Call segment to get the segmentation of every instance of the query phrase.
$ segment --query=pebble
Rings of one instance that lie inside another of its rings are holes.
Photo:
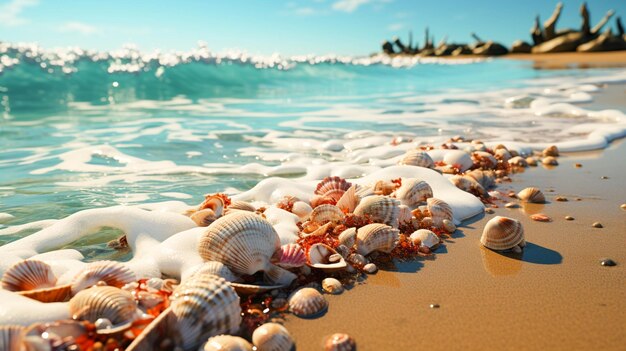
[[[433,309],[440,308],[440,305],[438,304],[430,304],[430,305],[429,307]]]
[[[576,163],[574,164],[575,168],[581,168],[582,166],[582,164],[578,163]]]
[[[623,210],[626,210],[626,204],[623,204],[619,207]]]
[[[575,220],[574,219],[574,217],[570,216],[565,216],[565,219],[569,221]]]
[[[363,270],[367,273],[372,274],[376,272],[377,270],[377,266],[373,263],[369,263],[363,266]]]
[[[510,208],[515,208],[520,207],[515,203],[508,203],[503,207]]]
[[[557,196],[556,198],[555,196],[555,201],[564,202],[568,201],[568,199],[566,197],[562,196]]]
[[[617,264],[616,262],[611,259],[607,258],[603,259],[600,262],[602,266],[616,266]]]
[[[548,216],[544,214],[540,213],[538,213],[530,216],[531,219],[535,221],[546,222],[550,222],[552,219]]]
[[[607,176],[603,176],[602,175],[601,179],[605,180],[610,178]]]
[[[592,225],[592,227],[597,228],[603,228],[603,225],[599,222],[594,222]]]

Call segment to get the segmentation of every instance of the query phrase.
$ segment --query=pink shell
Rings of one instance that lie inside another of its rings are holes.
[[[334,176],[325,178],[318,184],[314,193],[318,195],[328,196],[334,198],[336,202],[345,191],[349,189],[352,184],[348,182],[344,179],[340,177]]]
[[[297,244],[294,243],[290,244],[282,245],[280,249],[276,253],[274,256],[278,259],[275,264],[283,268],[291,268],[300,267],[305,264],[307,259],[304,250]]]

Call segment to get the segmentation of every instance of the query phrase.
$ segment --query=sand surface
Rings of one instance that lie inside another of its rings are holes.
[[[533,67],[537,69],[553,69],[576,68],[598,68],[621,67],[626,67],[626,51],[617,51],[613,52],[607,52],[585,53],[574,52],[542,54],[510,54],[502,57],[507,59],[526,60],[533,61]]]
[[[626,142],[621,140],[602,151],[562,155],[559,166],[548,168],[540,166],[512,176],[513,181],[499,186],[500,191],[520,190],[528,186],[538,186],[546,195],[548,203],[526,205],[516,209],[496,208],[494,214],[486,214],[465,222],[450,240],[430,258],[395,264],[370,276],[361,284],[337,296],[326,295],[331,305],[325,315],[315,319],[302,319],[289,314],[285,324],[297,341],[298,350],[321,350],[324,336],[337,332],[346,332],[356,339],[359,350],[449,350],[453,349],[580,350],[623,350],[626,343],[626,212],[619,207],[626,202]],[[520,219],[524,225],[528,246],[521,256],[504,255],[484,248],[478,243],[485,223],[496,214]],[[616,84],[595,99],[594,105],[625,109],[626,86]],[[551,223],[533,222],[528,215],[538,212],[545,213],[554,219]],[[609,257],[619,264],[614,267],[600,266],[600,259]],[[554,201],[556,196],[565,196],[569,201],[564,202]],[[593,222],[601,222],[604,228],[598,229],[591,227]],[[564,220],[565,215],[575,217],[573,221]],[[431,308],[430,304],[438,304],[440,308]]]

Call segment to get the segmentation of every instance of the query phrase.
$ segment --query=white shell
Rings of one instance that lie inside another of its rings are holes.
[[[483,186],[474,179],[473,177],[469,176],[454,175],[448,179],[449,181],[458,188],[464,191],[481,196],[485,196],[486,192]]]
[[[337,202],[336,206],[346,213],[352,213],[362,198],[356,194],[357,189],[357,185],[353,184],[341,197]]]
[[[341,245],[345,245],[348,248],[352,248],[356,242],[356,237],[357,229],[353,227],[345,230],[341,233],[339,234],[338,239]]]
[[[367,273],[371,274],[375,273],[378,269],[376,265],[373,263],[368,263],[363,266],[363,271],[365,271]]]
[[[402,184],[399,188],[395,190],[395,197],[400,200],[402,204],[413,207],[433,196],[433,192],[431,187],[427,182],[414,178],[407,178],[402,180]]]
[[[252,351],[253,349],[252,345],[246,340],[242,338],[237,336],[227,335],[217,335],[219,336],[214,336],[208,339],[206,343],[202,346],[201,351]]]
[[[453,221],[446,219],[445,218],[442,222],[443,229],[448,233],[452,233],[456,230],[456,226],[453,222]]]
[[[294,346],[294,341],[286,328],[278,323],[265,323],[254,330],[252,337],[252,340],[258,351],[290,351]]]
[[[430,248],[434,248],[440,244],[440,238],[433,232],[429,230],[425,229],[419,229],[410,235],[410,238],[413,243],[417,243],[419,240],[420,246],[424,246]]]
[[[433,222],[436,227],[441,227],[443,219],[453,220],[453,215],[451,207],[444,201],[436,198],[428,198],[427,203],[428,209],[431,215]]]
[[[518,199],[519,199],[524,202],[535,203],[545,203],[545,197],[541,190],[535,187],[529,187],[524,189],[517,194]]]
[[[345,216],[343,212],[336,206],[328,204],[323,204],[318,206],[313,209],[310,215],[310,221],[314,222],[321,225],[328,223],[338,223],[342,221]]]
[[[464,172],[473,166],[473,162],[469,154],[464,151],[460,150],[447,150],[446,154],[444,155],[443,160],[447,165],[454,166],[458,167],[460,172]]]
[[[107,285],[121,288],[126,284],[136,280],[135,273],[132,271],[125,265],[115,261],[108,261],[100,261],[88,263],[72,280],[72,294],[74,295],[80,291],[90,287],[102,281]]]
[[[528,165],[526,159],[520,156],[516,156],[508,160],[508,163],[513,166],[523,167],[527,167]]]
[[[324,344],[324,351],[357,351],[356,343],[352,337],[347,334],[343,333],[336,333],[332,335],[325,339]]]
[[[374,251],[379,251],[387,253],[391,252],[397,245],[399,238],[399,230],[386,225],[377,223],[373,223],[362,227],[357,230],[357,240],[356,244],[358,253],[365,256]]]
[[[522,224],[518,220],[500,216],[496,216],[487,222],[480,240],[482,245],[493,250],[506,250],[511,249],[518,245],[524,244],[524,232]]]
[[[57,280],[50,266],[43,261],[35,260],[23,260],[15,264],[5,271],[4,275],[2,277],[2,288],[9,291],[27,291],[53,287]]]
[[[476,169],[464,174],[468,177],[470,177],[477,181],[484,189],[488,189],[495,185],[495,176],[493,171],[485,171]]]
[[[406,205],[401,205],[399,206],[399,210],[398,221],[399,225],[408,224],[410,224],[413,218],[413,214],[412,213],[411,208]]]
[[[368,215],[374,222],[387,224],[397,228],[398,224],[398,219],[400,202],[397,200],[386,196],[374,195],[363,198],[354,211],[355,215],[363,216]]]
[[[291,212],[296,215],[302,220],[306,220],[310,215],[313,209],[312,208],[309,204],[303,201],[295,201],[293,204]]]
[[[132,294],[124,290],[115,287],[107,286],[96,286],[80,291],[70,300],[69,305],[70,313],[73,319],[86,320],[93,323],[102,318],[106,318],[115,326],[130,323],[137,317],[137,306]]]
[[[549,156],[554,157],[559,156],[559,152],[558,148],[554,145],[552,145],[547,147],[542,151],[542,155],[545,157]]]
[[[200,265],[198,269],[192,275],[208,275],[206,274],[215,275],[223,278],[229,282],[235,282],[241,279],[227,267],[227,266],[220,262],[214,261],[208,261]]]
[[[344,257],[339,256],[339,260],[335,262],[330,262],[329,258],[333,255],[337,254],[336,250],[322,243],[315,243],[317,244],[311,245],[307,253],[309,264],[312,267],[327,270],[333,270],[338,269],[345,268],[347,264],[343,258]]]
[[[472,157],[474,161],[480,168],[487,169],[495,169],[498,164],[498,160],[491,154],[487,152],[483,151],[474,151],[476,152],[472,153]]]
[[[399,163],[401,165],[407,165],[423,167],[428,168],[434,168],[434,163],[431,157],[425,152],[421,150],[417,149],[409,150],[405,153],[402,159]]]
[[[332,294],[338,294],[342,293],[344,289],[342,283],[338,280],[334,278],[325,278],[322,282],[322,289],[326,292]]]
[[[245,201],[236,200],[238,201],[232,201],[230,205],[227,208],[227,210],[241,210],[246,211],[253,212],[257,209],[250,203]]]
[[[251,275],[259,271],[269,269],[270,259],[274,253],[280,246],[280,239],[274,228],[268,221],[253,213],[245,211],[240,212],[219,218],[209,226],[200,239],[198,249],[201,257],[205,260],[222,262],[235,273]]]
[[[326,310],[328,306],[328,303],[322,294],[321,294],[315,289],[306,287],[296,290],[289,298],[289,308],[291,312],[300,317],[308,317],[316,315]]]

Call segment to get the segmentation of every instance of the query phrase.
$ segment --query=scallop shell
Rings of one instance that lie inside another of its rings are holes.
[[[241,279],[227,267],[227,266],[220,262],[214,261],[205,261],[192,275],[215,275],[221,277],[229,282],[235,282]]]
[[[559,156],[559,152],[558,148],[554,145],[552,145],[547,147],[542,151],[542,155],[545,157],[550,156],[554,157]]]
[[[350,188],[352,184],[348,182],[344,179],[340,177],[334,176],[325,178],[318,184],[314,193],[316,194],[333,198],[335,202]]]
[[[415,243],[419,240],[420,246],[425,246],[431,249],[439,245],[440,243],[440,238],[433,232],[429,230],[425,229],[419,229],[410,235],[410,238],[413,243]]]
[[[427,153],[422,151],[418,149],[414,149],[412,150],[408,150],[404,155],[402,159],[399,163],[401,165],[407,165],[423,167],[428,168],[434,168],[434,163],[431,157]]]
[[[349,188],[345,192],[337,202],[336,205],[339,208],[345,213],[352,213],[360,201],[362,199],[356,194],[357,186],[358,185],[354,184]]]
[[[252,340],[258,351],[290,351],[294,346],[294,341],[286,328],[279,324],[270,322],[262,325],[255,329],[252,335]]]
[[[346,247],[351,248],[353,247],[356,241],[356,237],[357,229],[353,227],[354,228],[349,228],[343,231],[338,237],[338,239],[341,245],[345,245]]]
[[[336,250],[335,250],[329,246],[322,243],[317,243],[312,245],[311,245],[307,253],[309,265],[314,268],[317,268],[327,270],[334,270],[338,269],[345,268],[347,264],[343,258],[339,254],[339,259],[335,262],[330,262],[330,257],[333,255],[338,254]]]
[[[17,351],[22,350],[22,344],[25,328],[26,327],[15,325],[2,325],[0,328],[0,350],[13,351]]]
[[[326,292],[332,294],[340,294],[344,289],[342,283],[338,280],[334,278],[325,278],[322,282],[322,289]]]
[[[85,268],[78,273],[72,280],[72,294],[74,295],[80,291],[95,285],[102,280],[107,285],[120,288],[126,284],[136,280],[135,274],[126,266],[118,262],[112,261],[98,261],[96,262],[88,263]]]
[[[524,189],[517,194],[518,199],[519,199],[524,202],[535,203],[545,203],[545,197],[541,190],[535,187],[529,187]]]
[[[443,162],[448,165],[453,166],[458,168],[460,172],[464,172],[473,166],[473,161],[469,154],[464,151],[458,150],[447,150],[447,151],[443,158]]]
[[[222,262],[235,273],[250,275],[268,268],[270,259],[274,253],[280,246],[280,240],[275,230],[269,222],[256,214],[244,211],[220,218],[210,225],[199,240],[198,249],[201,257],[205,260]]]
[[[310,215],[310,221],[314,222],[321,225],[328,223],[338,223],[342,221],[345,216],[343,212],[336,206],[328,204],[323,204],[314,208]]]
[[[227,210],[239,210],[253,212],[257,209],[250,203],[245,201],[236,200],[238,201],[233,201],[227,208]]]
[[[343,333],[336,333],[325,339],[324,345],[324,351],[356,351],[356,343],[354,339],[347,334]]]
[[[398,224],[398,218],[400,201],[385,196],[375,195],[374,196],[370,196],[363,199],[361,201],[354,211],[354,214],[360,216],[369,216],[374,222],[387,224],[397,228]]]
[[[51,267],[43,261],[35,260],[24,260],[15,264],[5,271],[4,275],[2,277],[2,288],[9,291],[26,291],[54,287],[57,279],[52,271]]]
[[[93,323],[100,318],[107,318],[114,326],[127,324],[133,321],[137,316],[137,306],[132,294],[124,290],[115,287],[107,286],[95,286],[78,292],[69,302],[69,309],[73,319],[89,321]]]
[[[512,166],[523,167],[527,167],[528,165],[526,159],[520,156],[516,156],[507,161]]]
[[[359,197],[357,198],[362,199],[369,196],[375,195],[373,187],[368,185],[358,185],[354,184],[356,185],[355,194]]]
[[[451,207],[444,201],[436,198],[428,198],[427,203],[428,209],[431,215],[433,222],[436,227],[441,227],[443,219],[453,220],[453,215]]]
[[[524,242],[524,231],[521,223],[517,220],[511,218],[496,216],[487,222],[480,240],[485,247],[495,250],[508,250]]]
[[[374,223],[362,227],[357,230],[357,240],[356,244],[358,253],[365,256],[374,251],[379,251],[387,253],[391,252],[397,245],[399,238],[399,231],[396,229],[384,224]]]
[[[65,285],[61,285],[49,288],[38,289],[26,291],[22,291],[18,292],[19,295],[33,299],[42,302],[46,303],[51,302],[63,302],[68,301],[71,296],[71,287],[70,283]]]
[[[316,289],[307,287],[296,290],[289,298],[289,308],[291,312],[300,317],[310,317],[321,313],[327,309],[328,303],[322,294],[319,293]]]
[[[246,340],[242,338],[237,336],[227,335],[217,335],[219,336],[214,336],[208,339],[206,343],[202,347],[200,351],[252,351],[253,349],[252,345]]]
[[[303,266],[306,262],[307,259],[304,251],[300,245],[293,243],[290,244],[282,245],[278,251],[273,256],[278,260],[274,263],[277,265],[284,268],[294,268]]]
[[[313,195],[310,200],[311,208],[315,208],[322,205],[335,205],[337,201],[334,197],[322,195]]]
[[[476,152],[472,153],[472,158],[477,165],[484,169],[491,169],[496,168],[497,164],[498,166],[498,161],[493,155],[488,152],[482,151],[474,151]]]
[[[481,197],[486,195],[486,192],[483,186],[479,183],[473,178],[469,176],[454,175],[448,180],[458,188],[469,193],[476,194]]]
[[[402,204],[409,206],[417,206],[421,202],[433,196],[433,192],[431,187],[427,182],[414,178],[408,178],[402,180],[402,184],[395,192],[395,198],[401,201]]]
[[[495,185],[495,175],[493,171],[485,171],[477,169],[466,173],[465,175],[472,178],[478,182],[484,189],[489,189]]]

